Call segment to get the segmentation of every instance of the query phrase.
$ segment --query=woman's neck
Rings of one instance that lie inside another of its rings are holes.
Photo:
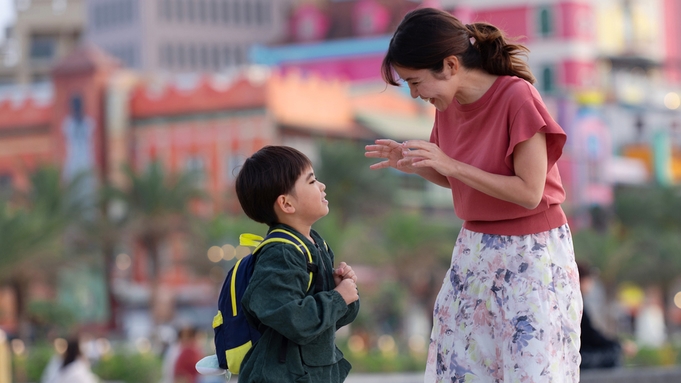
[[[470,104],[480,99],[492,86],[499,76],[490,74],[481,70],[470,70],[462,72],[459,88],[455,97],[460,104]]]

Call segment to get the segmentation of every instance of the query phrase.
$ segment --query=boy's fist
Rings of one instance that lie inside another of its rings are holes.
[[[357,280],[357,277],[355,273],[352,268],[344,262],[341,262],[338,268],[335,269],[333,274],[334,278],[335,285],[338,286],[341,281],[345,279],[352,279],[356,284]]]
[[[359,298],[357,287],[356,283],[350,278],[348,278],[340,281],[334,290],[339,292],[343,298],[346,304],[352,303],[358,300]]]

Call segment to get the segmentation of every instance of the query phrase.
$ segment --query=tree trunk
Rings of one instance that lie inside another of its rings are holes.
[[[118,317],[119,305],[113,290],[113,278],[115,259],[115,251],[113,242],[105,238],[102,246],[103,250],[104,266],[105,280],[107,292],[107,298],[109,309],[109,313],[108,330],[115,331],[119,329]]]
[[[144,242],[150,262],[150,276],[149,280],[150,286],[150,295],[149,308],[152,318],[153,327],[151,334],[151,339],[152,345],[156,346],[159,341],[159,335],[158,330],[161,323],[159,303],[160,278],[159,251],[159,239],[152,237],[148,237]]]
[[[11,277],[10,286],[14,293],[16,302],[16,310],[17,332],[18,337],[25,340],[29,339],[31,331],[27,313],[27,284],[22,272],[18,271]]]

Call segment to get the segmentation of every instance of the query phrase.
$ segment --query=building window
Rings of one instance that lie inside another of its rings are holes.
[[[220,54],[218,46],[213,46],[212,50],[212,54],[211,56],[213,63],[213,69],[216,70],[216,71],[220,69],[221,65],[220,64]]]
[[[33,60],[50,60],[55,56],[56,52],[57,41],[54,36],[43,36],[35,35],[31,37],[30,50],[30,58]]]
[[[190,0],[186,2],[187,20],[188,18],[189,22],[194,22],[196,18],[195,16],[196,11],[195,6],[195,2],[192,0]]]
[[[265,16],[267,12],[265,4],[261,1],[256,1],[255,5],[255,20],[257,25],[265,25],[266,23],[266,16]]]
[[[177,64],[179,69],[184,69],[186,64],[185,53],[185,49],[184,45],[180,44],[178,44],[176,48],[177,50]]]
[[[248,1],[244,3],[244,16],[245,24],[247,25],[251,25],[253,21],[253,3],[249,1]]]
[[[235,63],[237,66],[245,63],[245,57],[243,49],[241,46],[236,46],[234,49]]]
[[[196,46],[192,44],[192,45],[189,46],[188,59],[189,57],[189,65],[191,70],[195,70],[197,67],[197,50]]]
[[[161,66],[167,68],[173,68],[175,64],[174,62],[173,51],[172,46],[169,44],[164,44],[161,49]]]
[[[229,7],[229,3],[225,1],[223,1],[219,4],[221,4],[221,19],[223,24],[228,24],[230,20],[229,19],[229,14],[230,12]]]
[[[202,70],[207,70],[209,66],[209,48],[205,45],[201,47],[200,68]]]
[[[218,24],[220,15],[218,9],[218,4],[217,0],[212,0],[210,4],[210,8],[211,20],[213,24]]]
[[[159,11],[159,15],[161,20],[165,20],[167,21],[171,20],[172,12],[172,7],[171,0],[163,0],[161,3]]]
[[[234,10],[233,14],[233,19],[236,24],[240,24],[242,17],[241,2],[239,1],[235,1],[233,5],[233,10]]]
[[[541,7],[543,8],[539,8],[538,17],[538,31],[539,36],[546,37],[550,37],[553,33],[554,28],[553,21],[553,16],[550,8],[546,7]]]
[[[187,158],[185,166],[186,171],[193,176],[196,181],[196,186],[201,186],[204,184],[206,175],[205,168],[205,163],[203,159],[197,155]]]
[[[552,93],[556,91],[555,71],[552,66],[545,66],[541,72],[541,92],[548,94]]]
[[[178,22],[182,22],[184,19],[184,4],[183,0],[176,0],[175,9],[175,18]]]
[[[208,14],[208,12],[206,0],[199,0],[198,4],[199,8],[199,19],[201,23],[206,23],[208,18],[207,12]]]
[[[231,66],[232,62],[232,57],[231,50],[229,46],[224,46],[222,51],[223,57],[223,62],[225,67],[227,67]]]

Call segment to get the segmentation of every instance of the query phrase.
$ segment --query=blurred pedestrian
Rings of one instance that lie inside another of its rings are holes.
[[[510,43],[498,28],[486,23],[464,24],[449,13],[431,8],[421,8],[407,14],[392,37],[382,65],[383,77],[388,84],[397,85],[400,79],[408,85],[412,97],[426,100],[437,108],[430,141],[412,140],[401,143],[382,138],[366,148],[366,157],[385,159],[370,168],[375,169],[391,167],[407,173],[414,173],[433,183],[451,189],[457,215],[465,221],[456,241],[451,264],[435,304],[433,326],[425,376],[425,382],[478,381],[579,382],[579,350],[582,303],[570,229],[560,204],[566,199],[557,164],[566,141],[566,134],[550,115],[538,92],[532,85],[535,80],[522,56],[528,51],[524,46]]]
[[[162,355],[162,376],[161,383],[174,383],[174,374],[175,364],[180,351],[180,339],[183,333],[189,327],[185,326],[182,326],[178,329],[172,330],[175,334],[171,336],[171,331],[163,330],[159,332],[163,335],[163,342],[167,345],[163,348]]]
[[[0,383],[9,383],[12,381],[11,374],[11,364],[9,347],[7,334],[0,328]]]
[[[580,352],[582,359],[580,369],[610,368],[622,365],[623,351],[623,345],[616,339],[607,336],[593,326],[587,307],[585,305],[581,322],[581,347]],[[584,296],[588,295],[595,283],[592,268],[585,262],[581,261],[577,263],[578,267],[581,291]],[[631,355],[636,354],[636,345],[632,342],[624,342],[624,351]]]
[[[662,292],[657,287],[649,287],[646,289],[644,302],[635,319],[634,326],[636,342],[642,347],[659,348],[663,346],[666,342],[666,328],[663,309],[662,308]]]
[[[67,347],[62,358],[62,362],[55,374],[47,381],[50,383],[97,383],[101,381],[91,372],[89,361],[82,355],[80,345],[80,340],[77,336],[67,340]]]
[[[197,383],[199,375],[195,367],[196,363],[203,357],[203,353],[198,343],[197,330],[195,327],[184,327],[179,333],[178,340],[179,346],[175,360],[174,367],[174,383]]]

